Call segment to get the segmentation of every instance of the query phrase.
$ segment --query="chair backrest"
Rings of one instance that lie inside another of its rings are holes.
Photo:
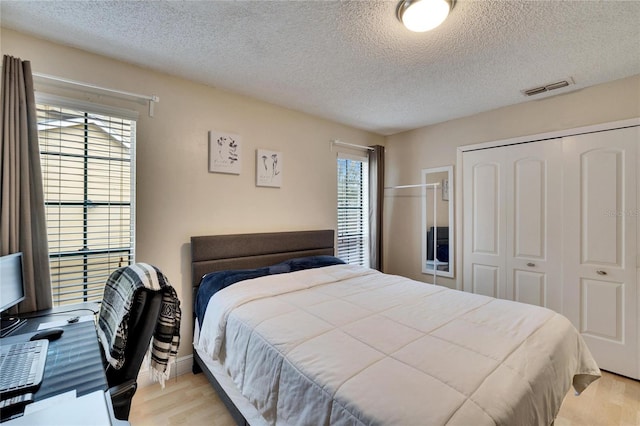
[[[118,370],[111,368],[107,368],[106,373],[109,387],[116,386],[132,379],[136,379],[144,357],[148,351],[151,339],[156,326],[161,307],[162,297],[162,291],[155,292],[145,289],[139,289],[132,303],[128,325],[128,329],[127,344],[125,350],[125,361],[123,367]]]

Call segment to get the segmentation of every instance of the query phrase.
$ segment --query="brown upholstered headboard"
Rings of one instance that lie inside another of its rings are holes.
[[[206,236],[197,236],[191,237],[192,273],[192,284],[195,290],[201,279],[206,273],[225,270],[257,268],[272,265],[293,258],[317,255],[334,255],[334,230],[316,230],[312,231],[281,232]]]

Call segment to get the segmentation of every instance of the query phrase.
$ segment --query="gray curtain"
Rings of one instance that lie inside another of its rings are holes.
[[[0,124],[1,143],[0,172],[1,195],[0,200],[0,256],[17,252],[23,252],[23,275],[26,297],[24,301],[18,305],[16,312],[28,312],[50,308],[52,301],[42,177],[39,153],[35,99],[30,62],[4,55],[2,73],[2,120]]]
[[[382,271],[383,263],[383,216],[384,184],[384,147],[377,145],[370,147],[374,149],[369,152],[369,202],[370,252],[369,256],[370,260],[370,267]]]

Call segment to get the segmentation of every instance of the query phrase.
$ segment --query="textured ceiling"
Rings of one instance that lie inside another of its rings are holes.
[[[521,90],[573,76],[576,85],[552,92],[556,94],[640,73],[640,1],[459,1],[443,25],[428,33],[410,33],[395,18],[396,1],[22,1],[0,0],[1,26],[214,86],[374,132],[386,135],[533,99],[522,95]]]

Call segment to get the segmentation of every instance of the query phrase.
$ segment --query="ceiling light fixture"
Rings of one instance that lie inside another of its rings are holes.
[[[405,26],[408,29],[415,32],[424,32],[435,28],[441,24],[447,17],[450,12],[454,8],[455,0],[402,0],[398,5],[396,12],[397,17]]]

